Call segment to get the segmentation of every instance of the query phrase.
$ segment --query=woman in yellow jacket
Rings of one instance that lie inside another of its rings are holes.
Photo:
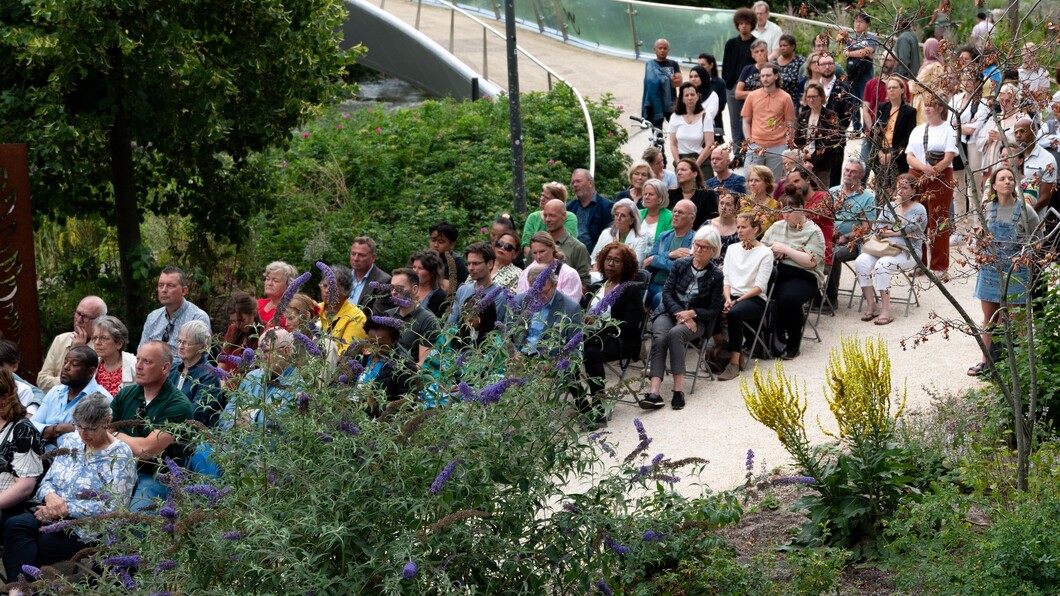
[[[334,284],[337,295],[331,300],[328,276],[325,272],[325,280],[320,284],[322,301],[320,311],[320,328],[325,338],[325,342],[328,347],[327,358],[333,366],[353,342],[368,339],[364,329],[366,316],[360,308],[348,300],[353,280],[352,270],[347,267],[334,265],[329,268],[334,277]]]

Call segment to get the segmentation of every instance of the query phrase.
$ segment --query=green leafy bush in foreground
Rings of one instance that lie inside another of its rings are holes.
[[[390,112],[378,107],[347,113],[336,112],[321,117],[296,136],[289,151],[263,155],[255,167],[275,173],[272,207],[252,218],[252,259],[263,265],[278,258],[303,268],[318,260],[333,263],[346,263],[351,239],[360,235],[372,235],[380,245],[380,266],[385,270],[404,265],[411,252],[427,247],[428,226],[445,218],[462,231],[459,247],[478,239],[466,233],[489,226],[500,213],[515,213],[512,194],[507,99],[469,102],[429,101],[417,107]],[[528,93],[521,96],[528,209],[536,210],[541,183],[554,180],[568,182],[572,169],[589,166],[587,134],[581,109],[570,89],[562,85],[547,93]],[[615,122],[620,110],[607,99],[589,104],[596,142],[596,176],[601,192],[612,194],[626,186],[626,162],[619,149],[627,134]]]

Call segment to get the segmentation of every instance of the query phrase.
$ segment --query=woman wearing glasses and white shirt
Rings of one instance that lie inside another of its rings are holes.
[[[640,213],[631,199],[621,199],[612,206],[613,225],[602,232],[593,250],[590,261],[593,265],[592,270],[594,282],[600,280],[603,272],[597,269],[597,257],[603,248],[613,242],[622,243],[632,248],[637,258],[637,264],[642,263],[647,256],[647,240],[641,232],[641,220]]]

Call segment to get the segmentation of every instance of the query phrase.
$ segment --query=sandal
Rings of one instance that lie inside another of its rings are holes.
[[[985,375],[987,371],[987,366],[985,362],[981,362],[968,369],[967,374],[971,376],[977,377]]]
[[[863,314],[861,317],[861,321],[867,322],[872,320],[876,318],[878,316],[874,313],[870,313],[868,314]]]
[[[875,325],[880,326],[889,324],[894,321],[894,317],[890,317],[886,318],[878,317],[874,322]]]

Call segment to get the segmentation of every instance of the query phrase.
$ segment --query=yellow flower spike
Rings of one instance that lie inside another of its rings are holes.
[[[742,381],[741,392],[750,415],[756,420],[777,433],[778,439],[789,450],[801,450],[808,444],[804,424],[804,419],[807,403],[800,393],[793,378],[785,377],[782,365],[778,363],[772,372],[762,373],[756,365],[750,385],[746,379]]]
[[[831,391],[831,396],[826,395],[826,400],[838,424],[840,440],[861,439],[871,436],[879,438],[891,433],[895,420],[903,413],[906,401],[904,392],[895,414],[891,416],[891,365],[885,344],[880,339],[861,342],[854,338],[843,338],[839,347],[831,353],[826,374],[827,385]]]

